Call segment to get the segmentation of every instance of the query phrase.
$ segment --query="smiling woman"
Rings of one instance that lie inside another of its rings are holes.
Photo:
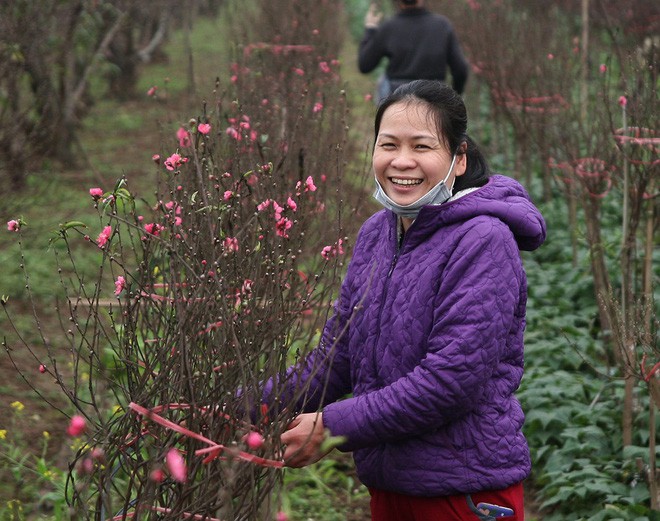
[[[293,468],[311,464],[328,453],[327,432],[340,439],[339,450],[352,451],[360,480],[369,488],[373,521],[492,519],[479,504],[484,503],[513,514],[506,519],[523,520],[524,507],[522,482],[530,473],[529,448],[522,432],[524,414],[514,394],[521,381],[523,369],[523,335],[526,306],[526,278],[519,251],[536,249],[545,239],[545,222],[522,186],[512,178],[490,174],[485,160],[467,133],[467,115],[462,99],[449,87],[437,81],[419,80],[402,86],[380,104],[376,114],[373,166],[377,187],[375,196],[385,207],[362,225],[332,318],[326,323],[318,348],[280,379],[268,382],[260,398],[269,403],[280,396],[301,395],[297,416],[282,435],[285,463]]]

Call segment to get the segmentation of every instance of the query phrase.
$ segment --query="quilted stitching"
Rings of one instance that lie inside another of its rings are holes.
[[[359,476],[367,486],[420,496],[434,496],[504,488],[525,479],[530,469],[529,451],[521,429],[525,417],[514,395],[523,373],[523,338],[526,297],[526,280],[519,249],[536,249],[545,239],[545,222],[521,185],[512,179],[497,174],[481,189],[438,207],[425,207],[408,231],[398,252],[396,241],[396,216],[385,209],[371,217],[362,227],[333,317],[326,326],[320,347],[309,357],[307,374],[313,365],[326,369],[314,377],[319,387],[328,379],[324,403],[316,400],[307,401],[307,409],[323,406],[324,424],[335,434],[348,438],[341,450],[353,450]],[[347,332],[337,340],[336,335],[347,325]],[[350,392],[353,397],[340,399]]]

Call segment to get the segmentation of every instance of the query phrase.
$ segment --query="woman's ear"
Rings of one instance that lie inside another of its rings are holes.
[[[463,175],[466,171],[467,167],[467,142],[463,141],[459,146],[457,150],[456,156],[455,171],[455,176],[459,176]]]

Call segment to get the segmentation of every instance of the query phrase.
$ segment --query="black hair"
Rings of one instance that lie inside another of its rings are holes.
[[[462,98],[452,87],[440,81],[434,80],[416,80],[400,86],[380,103],[377,109],[374,127],[376,140],[378,135],[383,115],[386,109],[397,102],[416,102],[425,103],[430,109],[430,116],[435,123],[438,135],[451,153],[467,154],[467,166],[464,174],[455,178],[454,192],[468,188],[483,186],[487,182],[490,175],[490,170],[485,158],[477,145],[467,133],[467,111]]]

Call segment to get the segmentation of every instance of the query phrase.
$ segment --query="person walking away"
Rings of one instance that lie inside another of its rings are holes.
[[[424,0],[396,0],[399,12],[379,25],[382,16],[373,2],[365,18],[365,31],[358,50],[358,65],[360,72],[367,74],[377,68],[384,57],[388,59],[385,72],[378,80],[377,101],[381,100],[402,84],[417,79],[429,79],[445,81],[448,68],[451,73],[453,89],[459,94],[463,94],[469,72],[469,67],[451,23],[445,16],[430,12],[424,5]]]
[[[527,286],[520,250],[534,250],[545,241],[545,221],[520,183],[512,178],[491,172],[482,153],[467,132],[467,113],[463,100],[449,85],[433,80],[418,80],[402,85],[378,106],[375,119],[375,143],[372,158],[377,200],[385,207],[367,219],[360,229],[332,316],[326,323],[318,346],[305,358],[255,392],[254,401],[276,407],[281,403],[297,414],[281,435],[284,464],[296,468],[319,461],[328,451],[327,436],[340,437],[340,451],[352,451],[359,478],[371,494],[372,521],[434,521],[493,520],[504,513],[508,521],[524,520],[523,482],[530,472],[530,453],[523,431],[524,415],[515,393],[522,379]]]

